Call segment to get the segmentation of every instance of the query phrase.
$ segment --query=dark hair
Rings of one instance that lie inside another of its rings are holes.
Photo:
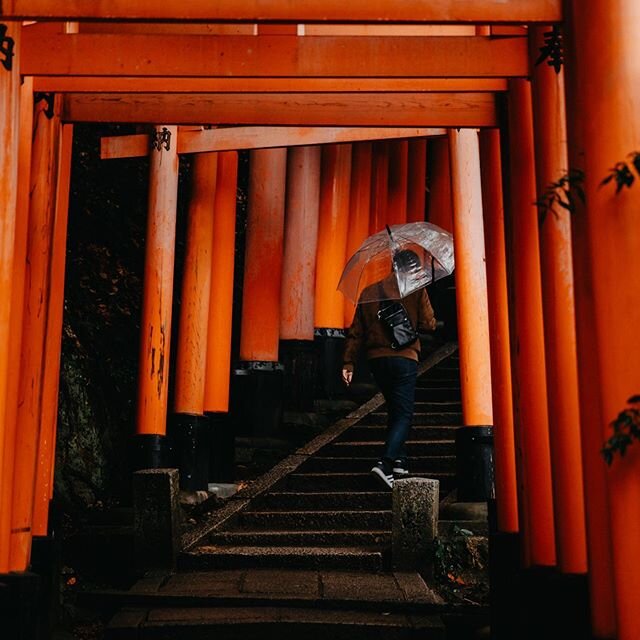
[[[409,249],[404,249],[394,254],[393,258],[393,262],[396,268],[405,270],[406,269],[415,269],[421,267],[421,262],[419,256],[413,251]]]

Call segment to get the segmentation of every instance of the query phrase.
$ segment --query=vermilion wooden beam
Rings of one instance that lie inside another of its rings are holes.
[[[347,3],[342,0],[308,0],[294,3],[289,0],[190,0],[111,0],[107,2],[86,0],[1,0],[0,5],[0,16],[13,19],[122,20],[185,22],[197,21],[212,22],[344,22],[378,23],[382,22],[433,23],[501,23],[556,22],[562,20],[561,0],[402,0],[373,0]]]
[[[454,37],[438,36],[431,37],[303,36],[218,36],[107,34],[30,34],[26,29],[20,70],[23,75],[61,75],[157,77],[377,77],[513,77],[528,75],[527,43],[525,38]]]
[[[238,124],[319,126],[474,127],[496,126],[497,121],[494,95],[487,93],[407,93],[385,94],[362,93],[354,94],[296,94],[193,94],[189,95],[81,94],[67,94],[63,119],[68,122],[119,122],[142,123],[169,122],[176,124]]]
[[[172,77],[169,82],[166,78],[113,77],[106,76],[39,76],[34,79],[34,90],[39,92],[90,93],[221,93],[229,92],[258,93],[305,92],[313,93],[336,92],[481,92],[507,91],[507,80],[500,78],[188,78]]]
[[[229,127],[231,128],[193,131],[181,131],[177,141],[179,154],[245,149],[299,146],[391,138],[405,138],[443,136],[447,133],[445,129],[431,128],[364,128],[306,127]],[[148,134],[137,134],[124,136],[102,137],[101,142],[101,159],[111,159],[148,156],[150,143]]]

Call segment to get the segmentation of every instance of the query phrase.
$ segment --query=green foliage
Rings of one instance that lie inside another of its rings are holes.
[[[615,180],[617,194],[625,187],[630,188],[638,175],[640,175],[640,151],[634,151],[628,154],[627,159],[616,163],[609,171],[609,173],[602,181],[600,186],[603,186]]]
[[[640,395],[636,395],[629,398],[627,402],[629,406],[619,413],[615,420],[610,423],[614,433],[605,443],[601,453],[608,465],[611,465],[615,454],[619,453],[622,458],[632,441],[640,439]]]
[[[556,206],[573,213],[575,212],[575,203],[577,198],[584,203],[585,199],[584,191],[583,187],[584,183],[584,171],[577,169],[570,169],[567,173],[563,175],[555,182],[550,183],[546,188],[542,196],[534,203],[538,208],[540,216],[540,224],[543,223],[547,213],[552,212],[557,218],[559,213]]]
[[[461,546],[457,538],[473,536],[473,532],[454,525],[451,536],[446,538],[438,537],[434,539],[434,572],[437,579],[441,582],[451,581],[456,582],[464,568]]]

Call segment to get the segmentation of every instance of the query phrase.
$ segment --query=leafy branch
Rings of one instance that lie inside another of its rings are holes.
[[[556,181],[548,184],[542,196],[534,203],[538,208],[540,216],[540,223],[543,223],[547,213],[552,212],[557,218],[559,214],[556,205],[572,213],[575,213],[575,200],[576,196],[583,204],[585,202],[585,198],[583,186],[585,177],[583,171],[579,169],[571,169]]]
[[[612,421],[610,425],[613,429],[614,433],[605,443],[601,453],[608,465],[611,465],[616,451],[623,457],[630,444],[635,440],[640,439],[640,395],[633,395],[627,402],[629,406],[619,413],[615,420]]]
[[[615,180],[616,186],[616,195],[625,187],[630,188],[634,182],[637,175],[640,175],[640,151],[633,151],[627,155],[628,160],[618,162],[609,170],[609,174],[601,181],[600,186],[603,186]],[[635,170],[635,176],[633,170]]]

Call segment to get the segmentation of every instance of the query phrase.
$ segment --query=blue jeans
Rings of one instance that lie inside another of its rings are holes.
[[[387,403],[387,430],[385,446],[382,457],[392,461],[398,459],[405,461],[407,457],[405,443],[408,437],[412,423],[413,417],[417,371],[417,362],[408,358],[390,356],[369,359],[369,366],[375,380]]]

